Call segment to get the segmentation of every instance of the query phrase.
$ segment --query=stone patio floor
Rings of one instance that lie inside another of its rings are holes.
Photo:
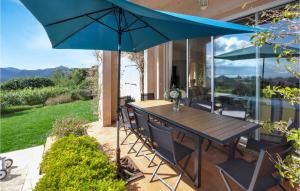
[[[31,191],[34,187],[40,177],[39,172],[39,165],[42,159],[44,149],[44,145],[34,147],[5,153],[0,153],[1,157],[5,157],[13,159],[13,166],[9,170],[8,176],[4,180],[0,181],[0,185],[1,191]]]

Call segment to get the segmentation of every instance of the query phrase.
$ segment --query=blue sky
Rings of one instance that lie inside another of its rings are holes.
[[[76,67],[89,67],[96,64],[95,58],[92,56],[93,51],[89,50],[61,50],[52,49],[46,33],[42,26],[22,4],[17,0],[1,0],[1,67],[13,67],[23,69],[37,69],[50,68],[59,66]]]

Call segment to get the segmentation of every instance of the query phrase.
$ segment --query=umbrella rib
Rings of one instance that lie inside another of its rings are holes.
[[[96,22],[93,18],[93,21],[85,25],[77,30],[73,32],[62,40],[53,46],[54,48],[56,47],[63,42],[68,39],[75,34],[83,29],[87,27],[91,24],[95,22]],[[107,12],[106,14],[102,15],[98,18],[96,19],[100,19],[102,18],[111,12],[112,11]],[[88,17],[90,18],[89,15]]]
[[[138,21],[139,21],[139,19],[135,19],[135,21],[134,21],[127,26],[124,30],[127,30]],[[138,18],[143,18],[143,16],[142,16]]]
[[[123,31],[125,32],[130,32],[135,30],[144,29],[142,28],[147,28],[149,26],[140,26],[142,27],[138,27],[131,29],[127,29]]]
[[[98,19],[95,19],[87,15],[87,17],[88,17],[96,22],[97,22],[103,25],[104,26],[105,26],[114,31],[117,32],[117,30],[110,26],[104,23]]]
[[[158,30],[145,21],[141,18],[140,18],[134,14],[130,12],[127,12],[132,15],[136,18],[142,22],[147,26],[163,37],[167,40],[170,41],[170,38],[169,38]]]
[[[129,36],[132,42],[133,47],[135,48],[135,44],[134,46],[135,43],[134,42],[131,34],[129,30],[128,34],[129,32]],[[124,19],[126,26],[127,29],[128,27],[128,22],[125,16],[125,14],[123,14]]]
[[[92,14],[98,13],[110,10],[115,8],[116,7],[112,7],[108,8],[92,12],[87,13],[73,17],[58,21],[45,25],[46,27],[58,24],[72,20],[82,17]]]

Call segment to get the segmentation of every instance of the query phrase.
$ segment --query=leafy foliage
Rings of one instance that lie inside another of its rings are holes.
[[[72,91],[71,94],[71,98],[74,100],[89,100],[93,98],[92,91],[87,89],[76,89]]]
[[[73,135],[79,136],[86,135],[86,125],[87,121],[78,118],[72,117],[65,117],[67,118],[58,119],[54,122],[53,127],[52,135],[59,137],[62,137],[67,136],[72,134]]]
[[[275,44],[274,49],[274,53],[276,53],[279,47],[283,50],[278,55],[276,59],[278,64],[284,64],[286,70],[289,72],[299,80],[300,78],[300,73],[294,68],[299,68],[299,56],[297,56],[295,49],[291,48],[294,45],[299,46],[300,38],[300,22],[299,18],[300,14],[300,5],[296,3],[288,5],[282,10],[271,10],[263,12],[261,22],[263,23],[271,21],[273,25],[268,31],[264,31],[253,35],[250,39],[255,46],[262,46],[265,44]],[[300,132],[299,127],[296,129],[288,129],[286,122],[280,121],[274,123],[272,126],[277,130],[283,133],[289,141],[293,144],[293,152],[283,159],[278,154],[277,159],[272,160],[275,162],[275,166],[282,177],[288,179],[293,186],[300,187]],[[291,105],[300,104],[300,90],[298,86],[294,88],[281,86],[268,86],[262,91],[266,97],[278,96],[288,101]],[[282,58],[285,58],[285,63],[281,62]],[[283,27],[282,23],[288,26]]]
[[[116,168],[114,164],[110,163],[104,153],[99,150],[99,146],[95,139],[85,136],[76,137],[71,135],[71,136],[64,137],[56,141],[45,155],[41,165],[41,170],[45,174],[39,181],[34,189],[36,191],[53,190],[75,190],[79,191],[92,190],[97,190],[118,191],[125,190],[125,183],[121,180],[116,179]]]
[[[47,78],[38,77],[34,77],[32,78],[22,78],[10,80],[1,84],[0,89],[3,90],[16,90],[28,88],[38,88],[45,87],[54,86],[54,83],[51,79]]]
[[[1,107],[5,107],[15,105],[32,105],[45,104],[45,103],[48,98],[63,94],[69,91],[67,88],[57,87],[43,87],[45,88],[32,89],[28,88],[20,90],[10,91],[5,91],[1,92],[0,97],[0,99]]]
[[[72,102],[73,100],[69,94],[61,94],[63,95],[59,95],[55,97],[51,97],[46,100],[45,105],[53,105],[67,103]]]

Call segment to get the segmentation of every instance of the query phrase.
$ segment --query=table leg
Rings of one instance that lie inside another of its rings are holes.
[[[229,148],[228,159],[226,160],[230,161],[228,160],[233,160],[235,157],[236,143],[234,140],[230,142]]]
[[[195,139],[195,168],[194,166],[195,173],[195,177],[194,184],[198,189],[201,185],[201,147],[203,142],[203,138],[199,136],[196,136]]]

